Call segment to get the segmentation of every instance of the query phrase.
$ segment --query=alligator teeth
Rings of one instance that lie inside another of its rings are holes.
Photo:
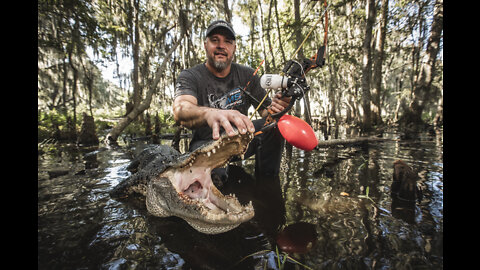
[[[211,152],[207,152],[207,156],[210,157],[211,156]]]
[[[214,148],[210,151],[214,154],[216,153],[216,149]]]

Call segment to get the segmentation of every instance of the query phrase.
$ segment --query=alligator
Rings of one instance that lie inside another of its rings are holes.
[[[207,234],[216,234],[228,231],[253,218],[254,212],[252,202],[242,205],[234,195],[223,195],[212,182],[211,172],[214,168],[223,167],[233,158],[237,156],[242,157],[253,137],[252,133],[241,134],[237,131],[237,135],[231,137],[223,133],[219,139],[205,144],[192,152],[182,154],[170,146],[162,145],[157,145],[144,149],[129,166],[137,171],[121,182],[110,191],[111,198],[123,198],[136,195],[144,196],[146,207],[149,213],[155,216],[162,217],[176,216],[184,220],[199,232]]]

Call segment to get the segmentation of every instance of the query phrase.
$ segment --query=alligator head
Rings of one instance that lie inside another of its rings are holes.
[[[223,195],[212,182],[211,175],[212,169],[226,165],[231,158],[243,155],[253,137],[251,133],[240,134],[230,137],[224,134],[218,139],[203,146],[190,153],[182,155],[173,155],[173,160],[166,159],[166,156],[159,155],[127,180],[121,188],[115,188],[111,193],[129,195],[125,193],[133,192],[140,193],[146,197],[146,204],[148,212],[158,217],[176,216],[182,218],[198,231],[209,234],[215,234],[228,231],[249,220],[254,216],[253,204],[242,205],[234,195]]]

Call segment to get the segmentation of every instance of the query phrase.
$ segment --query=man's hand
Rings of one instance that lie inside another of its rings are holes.
[[[238,131],[242,134],[246,134],[247,130],[253,133],[255,129],[253,124],[249,118],[238,111],[234,110],[224,110],[200,106],[198,106],[197,100],[195,97],[187,95],[183,95],[178,97],[174,100],[173,109],[175,120],[187,128],[195,128],[207,124],[212,128],[212,138],[215,140],[219,139],[220,135],[220,127],[223,127],[229,136],[233,136],[236,134],[232,126],[232,124],[237,127]]]
[[[278,113],[282,111],[288,106],[291,99],[291,97],[282,97],[282,96],[281,92],[277,92],[273,98],[271,103],[270,108],[273,113]]]
[[[246,134],[247,130],[252,133],[256,131],[253,124],[249,118],[238,111],[234,110],[223,110],[219,109],[209,108],[205,113],[205,119],[207,123],[212,129],[212,138],[215,140],[219,139],[220,135],[220,127],[223,127],[226,132],[229,136],[233,136],[237,134],[234,130],[232,124],[236,126],[238,130],[241,134]]]

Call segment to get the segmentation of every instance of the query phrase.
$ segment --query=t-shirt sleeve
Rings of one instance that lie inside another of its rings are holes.
[[[175,98],[182,95],[191,95],[198,99],[198,95],[197,93],[198,87],[198,83],[194,75],[188,70],[184,70],[179,74],[175,87],[175,93],[174,98]]]

